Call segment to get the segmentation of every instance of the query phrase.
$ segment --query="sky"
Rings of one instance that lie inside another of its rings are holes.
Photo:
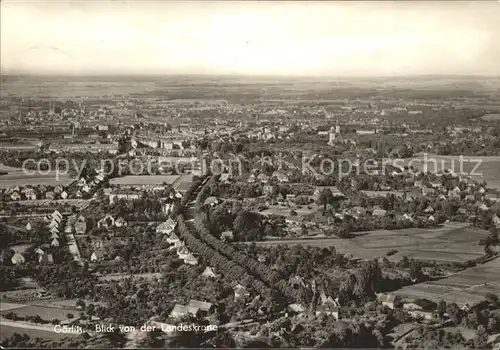
[[[225,1],[70,1],[2,0],[1,5],[1,67],[3,73],[14,72],[41,74],[237,74],[260,75],[391,76],[432,74],[483,75],[500,75],[500,1],[397,1],[279,2]]]

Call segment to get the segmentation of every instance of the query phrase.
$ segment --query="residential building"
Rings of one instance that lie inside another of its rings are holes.
[[[102,251],[101,250],[97,250],[93,252],[90,258],[91,261],[93,262],[100,261],[104,259],[104,255]]]
[[[53,264],[54,262],[52,254],[48,254],[42,253],[44,254],[40,254],[38,259],[39,263],[49,264]]]
[[[316,316],[323,315],[331,316],[338,320],[339,318],[339,314],[340,308],[331,304],[327,303],[328,304],[319,305],[316,309]]]
[[[378,294],[377,296],[377,300],[383,305],[391,309],[394,309],[396,300],[397,300],[396,296],[391,294]]]
[[[16,265],[20,265],[25,263],[25,259],[23,255],[17,252],[12,256],[11,260],[12,264]]]
[[[213,311],[213,305],[212,303],[196,300],[190,300],[187,306],[192,308],[196,308],[200,310],[200,312],[208,313],[212,311]]]
[[[206,267],[206,268],[202,274],[203,277],[214,278],[218,277],[217,276],[217,275],[213,269],[214,268],[208,267]]]
[[[237,301],[244,300],[250,296],[250,294],[246,288],[240,284],[238,283],[233,287],[234,295],[234,300]]]
[[[232,231],[225,231],[221,233],[221,240],[227,242],[232,241],[234,239],[234,235]]]

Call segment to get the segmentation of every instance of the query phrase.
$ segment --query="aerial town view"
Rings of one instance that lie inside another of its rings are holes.
[[[447,348],[500,350],[500,12],[499,2],[339,2],[93,1],[27,2],[2,0],[0,137],[0,348],[377,348],[400,349]]]

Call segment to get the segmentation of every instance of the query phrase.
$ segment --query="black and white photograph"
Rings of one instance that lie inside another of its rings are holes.
[[[2,0],[0,24],[0,349],[173,348],[487,349],[500,350],[500,1],[395,1],[31,0]]]

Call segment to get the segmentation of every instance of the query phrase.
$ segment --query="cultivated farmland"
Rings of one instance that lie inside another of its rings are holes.
[[[21,334],[27,334],[31,338],[36,338],[38,337],[45,340],[60,340],[70,336],[76,336],[72,334],[57,333],[48,329],[48,327],[30,328],[25,327],[21,325],[17,326],[17,322],[13,327],[14,322],[10,322],[6,321],[0,319],[1,332],[0,333],[1,340],[3,340],[12,337],[16,333]]]
[[[142,176],[128,176],[117,178],[112,179],[110,182],[111,185],[128,186],[147,186],[162,185],[163,183],[170,184],[174,183],[179,177],[179,175],[146,175]]]
[[[0,188],[4,188],[4,189],[17,186],[39,186],[37,185],[55,186],[59,185],[66,186],[70,185],[74,180],[73,178],[61,173],[56,173],[56,171],[45,172],[29,171],[25,172],[20,168],[16,168],[0,165],[0,171],[8,173],[0,176]]]
[[[500,294],[500,259],[497,258],[479,266],[467,269],[440,280],[422,283],[402,288],[394,293],[404,298],[424,298],[437,301],[442,300],[449,302],[454,302],[459,305],[472,304],[479,302],[484,299],[485,295],[489,293]]]
[[[327,238],[272,240],[256,242],[257,245],[268,246],[279,244],[293,245],[298,244],[316,246],[334,246],[338,252],[349,254],[362,259],[371,259],[384,257],[390,250],[398,250],[397,257],[401,258],[406,256],[421,260],[447,262],[463,262],[481,257],[484,253],[484,248],[477,243],[488,235],[487,231],[469,227],[465,224],[457,223],[451,223],[435,229],[420,229],[416,228],[396,230],[381,230],[355,233],[355,238],[348,240],[335,237]]]
[[[70,313],[75,317],[79,314],[80,310],[76,309],[60,308],[41,306],[28,305],[23,307],[18,307],[8,310],[0,312],[4,315],[9,312],[13,312],[19,317],[24,317],[28,316],[33,317],[39,315],[42,319],[50,321],[54,319],[58,319],[60,321],[68,319],[67,314]]]

